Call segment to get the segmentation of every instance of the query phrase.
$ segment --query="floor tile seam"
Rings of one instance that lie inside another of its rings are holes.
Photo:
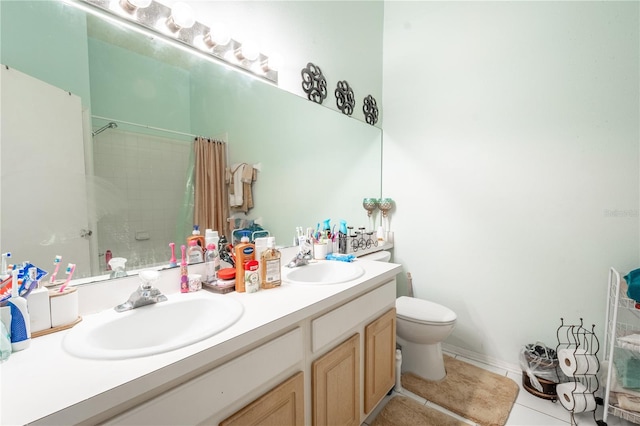
[[[566,424],[570,424],[571,423],[564,418],[559,417],[548,411],[542,411],[538,408],[527,405],[522,403],[516,402],[514,402],[514,405],[517,405],[547,416],[568,423]]]
[[[542,412],[548,415],[547,411],[541,411],[540,404],[544,403],[553,404],[557,404],[548,406],[553,407],[558,406],[563,408],[560,402],[554,402],[550,400],[536,397],[535,395],[530,395],[526,389],[520,387],[519,392],[516,399],[514,403],[535,411]],[[529,398],[520,401],[521,392],[527,393],[527,395],[522,395]],[[549,415],[553,417],[558,418],[558,417],[551,414]],[[552,408],[551,411],[555,411],[555,408]],[[531,398],[538,398],[532,400]]]

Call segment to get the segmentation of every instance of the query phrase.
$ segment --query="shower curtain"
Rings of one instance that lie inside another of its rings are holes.
[[[226,223],[229,212],[228,198],[225,185],[226,153],[226,143],[222,141],[209,139],[196,136],[194,145],[195,149],[195,171],[194,224],[199,225],[202,235],[206,229],[218,230],[219,235],[225,235]]]

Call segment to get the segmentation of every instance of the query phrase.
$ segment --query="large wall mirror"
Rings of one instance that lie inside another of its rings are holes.
[[[181,245],[193,226],[192,207],[188,189],[193,170],[193,135],[226,140],[229,163],[260,164],[257,179],[253,184],[254,209],[235,216],[257,221],[283,246],[291,245],[297,226],[312,227],[328,218],[335,224],[342,218],[355,227],[368,225],[361,198],[380,196],[382,139],[380,129],[311,102],[275,86],[164,43],[152,35],[140,33],[58,1],[4,1],[0,3],[0,61],[3,65],[1,142],[2,146],[2,231],[0,243],[3,252],[11,251],[15,262],[26,260],[51,271],[56,254],[77,265],[76,278],[106,276],[105,254],[108,249],[114,257],[127,257],[129,270],[168,263],[170,242]],[[46,91],[5,84],[17,74],[37,80],[77,100],[77,121],[59,135],[57,128],[63,114],[49,107],[38,109]],[[8,110],[14,110],[28,117],[23,124],[13,119]],[[14,153],[27,153],[34,160],[16,163]],[[86,173],[79,179],[74,167]]]

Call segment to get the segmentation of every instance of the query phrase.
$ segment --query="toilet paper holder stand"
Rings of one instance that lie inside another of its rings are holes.
[[[584,327],[583,319],[580,318],[579,324],[565,324],[564,319],[560,317],[560,325],[557,330],[557,342],[556,353],[558,357],[558,364],[557,369],[561,370],[568,379],[567,383],[557,385],[558,395],[558,400],[571,414],[571,425],[577,425],[574,414],[584,412],[593,412],[595,424],[605,424],[596,419],[596,405],[603,405],[603,399],[594,395],[599,388],[598,373],[600,369],[600,365],[597,355],[600,349],[600,343],[595,333],[595,323],[588,329]],[[561,377],[559,370],[557,377]]]

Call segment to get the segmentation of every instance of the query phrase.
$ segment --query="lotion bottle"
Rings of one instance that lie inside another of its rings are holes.
[[[255,248],[254,244],[250,243],[249,237],[246,234],[241,237],[241,242],[234,246],[236,273],[236,292],[246,292],[245,283],[245,263],[255,259]]]

